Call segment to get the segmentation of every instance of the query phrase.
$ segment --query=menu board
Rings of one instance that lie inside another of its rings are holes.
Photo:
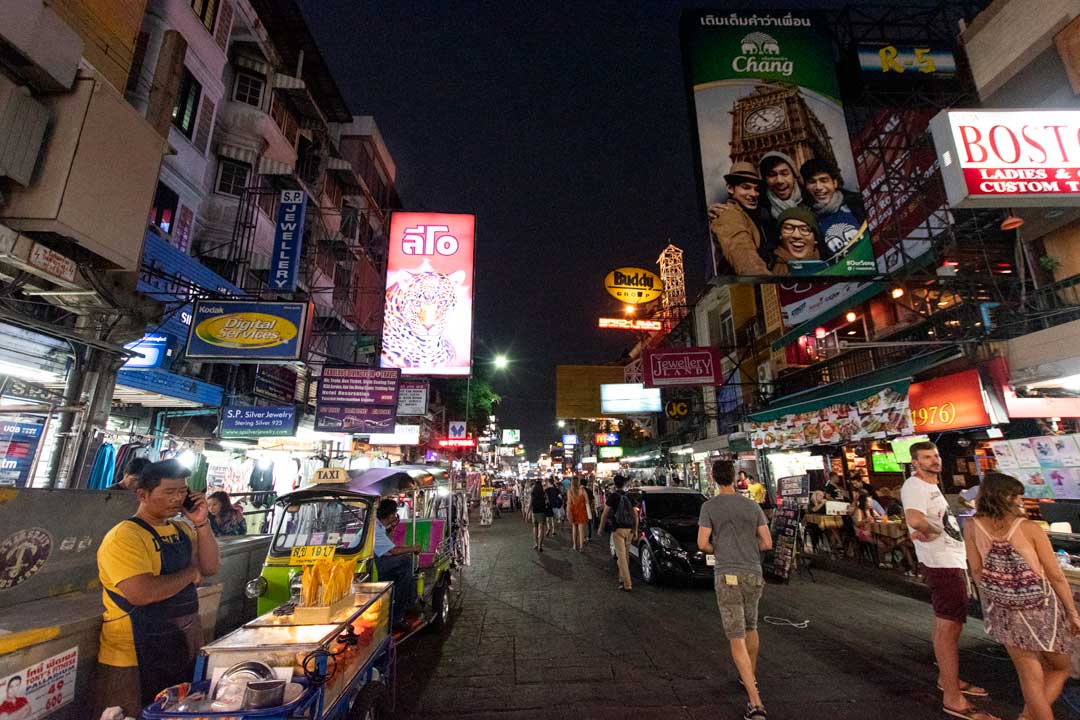
[[[799,516],[800,509],[795,502],[786,502],[781,506],[775,509],[770,529],[773,541],[773,551],[767,555],[763,565],[764,574],[786,582],[795,568],[800,525]]]
[[[989,443],[999,470],[1020,480],[1025,485],[1025,497],[1036,498],[1080,499],[1080,435],[1061,435],[1027,438],[1018,440],[998,441]]]

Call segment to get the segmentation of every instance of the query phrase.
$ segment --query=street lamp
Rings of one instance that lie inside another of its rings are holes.
[[[499,354],[494,357],[494,367],[499,370],[507,369],[509,361],[506,355],[502,354]]]
[[[564,428],[565,426],[565,421],[563,420],[558,420],[556,425],[560,428]]]

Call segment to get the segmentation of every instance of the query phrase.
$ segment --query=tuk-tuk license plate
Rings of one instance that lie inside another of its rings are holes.
[[[715,566],[716,562],[715,555],[713,554],[707,554],[705,557],[707,566]]]
[[[336,549],[336,545],[307,545],[294,547],[291,552],[290,564],[311,564],[323,560],[333,560]]]

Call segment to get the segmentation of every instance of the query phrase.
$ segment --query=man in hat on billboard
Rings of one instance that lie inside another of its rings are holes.
[[[725,177],[729,198],[725,203],[718,203],[710,206],[708,211],[713,242],[713,256],[717,275],[754,276],[766,276],[770,274],[767,263],[767,249],[763,245],[763,235],[756,219],[758,212],[762,183],[760,175],[751,163],[735,162]]]

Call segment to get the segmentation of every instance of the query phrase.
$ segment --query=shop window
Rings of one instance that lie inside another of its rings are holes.
[[[187,138],[191,138],[195,129],[201,91],[201,85],[185,67],[172,115],[173,123]]]
[[[218,10],[218,0],[191,0],[191,7],[193,11],[208,32],[213,33],[216,18]]]
[[[220,159],[217,187],[217,192],[228,195],[239,197],[247,186],[251,168],[249,164],[224,157]]]
[[[262,96],[265,85],[265,77],[254,73],[239,71],[237,75],[234,92],[234,101],[241,102],[257,108],[261,108]]]
[[[164,233],[169,234],[173,228],[179,203],[179,195],[159,180],[149,218],[149,224],[159,228]]]

